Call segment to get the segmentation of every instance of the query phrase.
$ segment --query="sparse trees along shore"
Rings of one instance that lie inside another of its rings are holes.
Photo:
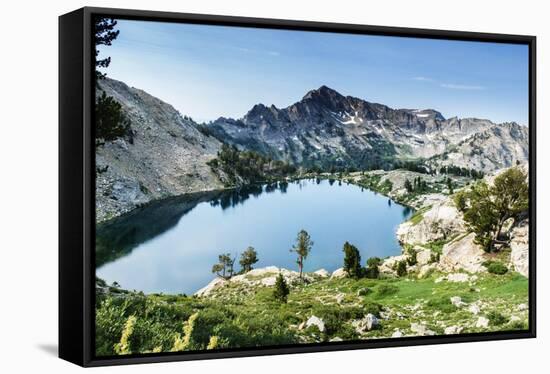
[[[212,268],[212,273],[216,273],[219,276],[228,279],[232,277],[234,272],[234,265],[235,259],[231,257],[230,253],[227,253],[218,255],[218,263],[214,264]]]
[[[225,253],[218,256],[218,262],[212,266],[212,272],[221,277],[227,279],[231,278],[232,276],[236,274],[234,270],[234,264],[236,260],[236,255],[233,259],[229,253]],[[252,265],[258,262],[259,260],[257,256],[257,253],[254,247],[249,246],[245,251],[241,254],[239,262],[241,269],[240,273],[244,273],[252,270]]]
[[[254,247],[249,246],[241,255],[241,257],[239,263],[241,266],[243,272],[247,272],[251,270],[252,270],[252,265],[258,262],[257,253]]]
[[[346,241],[343,246],[344,258],[344,263],[343,270],[347,273],[349,277],[357,279],[365,277],[368,278],[375,279],[379,278],[379,267],[382,261],[377,257],[372,257],[367,260],[366,267],[361,267],[361,257],[358,248]]]
[[[364,277],[374,279],[379,277],[379,267],[382,261],[379,257],[372,257],[367,260],[365,268],[361,266],[361,256],[358,248],[354,245],[346,241],[343,246],[344,257],[343,262],[343,270],[351,277],[357,279]],[[218,262],[212,266],[212,272],[225,279],[230,279],[233,275],[246,273],[252,270],[252,265],[259,261],[257,252],[254,247],[250,246],[240,255],[239,263],[242,269],[237,273],[233,270],[236,256],[232,258],[230,253],[226,253],[218,255]],[[306,230],[302,229],[297,233],[296,242],[290,251],[297,254],[296,262],[298,266],[300,280],[303,280],[303,272],[305,261],[311,252],[314,243],[310,235]],[[278,280],[275,286],[281,288],[278,292],[276,299],[282,300],[284,292],[282,283]],[[284,286],[288,287],[285,282]]]

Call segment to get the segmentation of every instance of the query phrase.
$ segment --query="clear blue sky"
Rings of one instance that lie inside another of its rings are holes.
[[[100,56],[111,56],[112,62],[106,71],[108,76],[144,90],[176,107],[182,114],[191,116],[198,121],[212,120],[221,116],[240,118],[256,103],[285,107],[301,99],[307,91],[326,85],[345,95],[351,95],[373,102],[382,103],[394,108],[431,108],[441,111],[444,116],[488,118],[496,122],[514,121],[528,126],[528,47],[523,45],[432,40],[410,38],[242,28],[119,20],[120,34],[111,47],[102,47]]]

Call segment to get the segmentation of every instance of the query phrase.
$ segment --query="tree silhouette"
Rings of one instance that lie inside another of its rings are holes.
[[[107,96],[104,90],[98,87],[103,93],[96,100],[95,106],[96,142],[96,147],[102,145],[107,141],[111,141],[126,136],[130,130],[130,123],[123,112],[121,104],[116,101],[113,97]],[[117,25],[117,21],[111,18],[101,17],[96,17],[94,26],[95,58],[96,56],[95,67],[96,67],[95,74],[97,80],[105,78],[106,74],[99,71],[98,68],[107,68],[112,60],[109,56],[102,59],[98,58],[99,54],[98,46],[103,45],[110,46],[119,34],[119,30],[115,30],[115,26]]]
[[[96,78],[100,79],[105,77],[107,75],[97,70],[97,68],[107,68],[111,61],[110,55],[102,59],[98,58],[100,53],[97,47],[101,45],[111,46],[114,39],[115,40],[118,36],[120,31],[115,29],[116,24],[117,26],[117,21],[111,18],[101,17],[96,17],[95,20],[94,39],[95,45],[95,54],[96,62],[95,60],[96,70]]]

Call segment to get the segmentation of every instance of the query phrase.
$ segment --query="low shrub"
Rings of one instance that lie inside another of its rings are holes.
[[[487,314],[487,318],[488,318],[491,324],[496,326],[504,324],[508,322],[508,318],[497,311],[492,311]]]
[[[401,277],[407,274],[407,262],[404,260],[400,261],[395,264],[395,270],[397,274],[397,276]]]
[[[406,251],[406,261],[409,266],[413,266],[417,264],[417,253],[415,249],[411,247],[408,247]]]
[[[426,304],[429,307],[435,309],[444,313],[451,313],[455,312],[458,308],[454,305],[451,303],[450,298],[446,297],[437,297],[429,300]]]
[[[483,264],[486,268],[489,273],[493,274],[502,275],[508,272],[508,268],[501,262],[488,260],[490,261],[485,261]]]
[[[528,330],[528,324],[522,321],[514,321],[509,324],[509,329],[512,330]]]
[[[372,257],[367,260],[367,266],[365,270],[365,276],[366,278],[375,279],[379,278],[380,273],[379,271],[379,267],[382,262],[381,258],[376,257]]]
[[[440,258],[440,253],[438,252],[432,252],[430,255],[429,263],[435,263],[439,262]]]
[[[380,318],[380,312],[381,312],[383,308],[380,304],[372,302],[365,302],[363,305],[365,314],[372,314],[379,318]]]
[[[362,318],[365,313],[364,309],[360,307],[356,307],[344,308],[338,305],[320,305],[313,308],[312,314],[318,317],[324,321],[327,335],[333,335],[338,334],[342,330],[345,325],[345,322],[349,320]]]
[[[400,289],[396,286],[391,284],[382,284],[377,287],[377,295],[382,296],[386,296],[394,294],[398,292],[399,290]]]

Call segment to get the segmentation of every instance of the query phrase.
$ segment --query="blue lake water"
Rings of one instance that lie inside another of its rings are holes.
[[[299,230],[306,229],[315,243],[304,265],[304,271],[314,271],[321,268],[331,271],[343,266],[343,245],[346,240],[359,248],[363,264],[372,256],[384,257],[399,254],[401,250],[395,236],[396,227],[412,213],[409,208],[400,205],[383,196],[357,186],[335,181],[311,179],[288,183],[250,187],[244,190],[192,195],[159,202],[98,227],[96,235],[96,275],[109,283],[116,281],[122,288],[150,293],[154,292],[191,294],[213,279],[211,269],[219,254],[227,252],[236,257],[235,268],[239,270],[238,255],[249,246],[253,246],[258,254],[259,262],[255,264],[256,268],[271,265],[297,270],[296,255],[290,252]]]

